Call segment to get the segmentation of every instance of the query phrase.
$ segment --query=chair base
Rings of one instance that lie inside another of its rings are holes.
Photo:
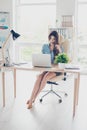
[[[62,97],[57,93],[53,90],[53,85],[60,85],[58,83],[51,81],[47,81],[48,84],[52,84],[51,85],[50,91],[49,89],[40,99],[40,102],[42,102],[44,97],[48,95],[49,93],[53,93],[55,95],[59,98],[59,103],[63,102],[62,101]],[[65,96],[67,96],[69,95],[65,92],[63,92]],[[65,75],[66,77],[66,72]],[[64,80],[64,79],[63,78],[63,80]]]
[[[58,94],[52,89],[50,90],[46,93],[40,98],[40,102],[42,102],[44,97],[45,97],[49,94],[52,93],[56,95],[59,99],[59,103],[63,102],[62,101],[62,97]],[[65,93],[64,92],[65,96],[69,96],[67,95],[69,94]]]

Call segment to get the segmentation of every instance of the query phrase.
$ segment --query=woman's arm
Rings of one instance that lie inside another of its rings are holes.
[[[51,61],[53,64],[54,56],[52,47],[51,45],[51,49],[49,45],[50,44],[44,44],[42,48],[42,53],[45,54],[50,54],[51,56]]]
[[[58,53],[62,53],[64,51],[62,46],[58,45],[55,45],[56,49],[60,52]]]
[[[42,53],[45,54],[50,54],[50,49],[48,44],[44,44],[42,47]]]

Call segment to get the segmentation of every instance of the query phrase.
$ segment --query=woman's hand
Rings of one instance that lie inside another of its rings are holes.
[[[60,45],[56,44],[55,47],[59,52],[60,54],[61,52],[61,50]]]
[[[54,49],[54,44],[50,43],[50,51],[53,51]]]

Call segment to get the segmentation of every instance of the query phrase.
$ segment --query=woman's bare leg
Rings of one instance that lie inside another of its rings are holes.
[[[32,103],[34,100],[35,95],[37,92],[41,83],[41,81],[43,77],[45,74],[45,72],[44,72],[38,76],[36,81],[31,95],[30,100],[27,101],[27,104],[31,104],[30,105],[32,108]]]
[[[29,101],[28,108],[28,109],[32,108],[32,104],[33,100],[35,100],[38,95],[45,86],[48,80],[56,76],[57,75],[53,72],[48,72],[45,74],[41,74],[38,78],[35,84],[31,97]],[[42,82],[41,80],[42,78]],[[38,84],[38,82],[39,82],[39,83]]]
[[[32,91],[32,97],[31,95],[30,101],[28,105],[29,110],[31,107],[32,109],[32,99],[35,100],[38,95],[45,86],[48,80],[56,76],[56,74],[52,72],[50,72],[46,73],[43,77],[42,75],[43,78],[41,84],[38,85],[40,86],[36,86],[36,83],[35,86],[33,93]],[[40,79],[41,81],[41,78]],[[37,79],[37,81],[38,81],[38,80]]]
[[[56,76],[57,75],[53,72],[48,72],[48,73],[44,75],[46,76],[44,76],[39,89],[34,98],[35,101],[36,98],[39,94],[44,88],[47,82],[47,81]]]

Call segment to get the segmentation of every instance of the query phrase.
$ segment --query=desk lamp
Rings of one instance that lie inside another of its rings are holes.
[[[5,46],[6,46],[11,35],[12,35],[12,39],[15,40],[21,35],[17,33],[13,30],[11,30],[10,33],[7,38],[2,47],[2,53],[3,65],[5,66],[9,66],[9,62],[8,57],[6,59],[4,55]]]

